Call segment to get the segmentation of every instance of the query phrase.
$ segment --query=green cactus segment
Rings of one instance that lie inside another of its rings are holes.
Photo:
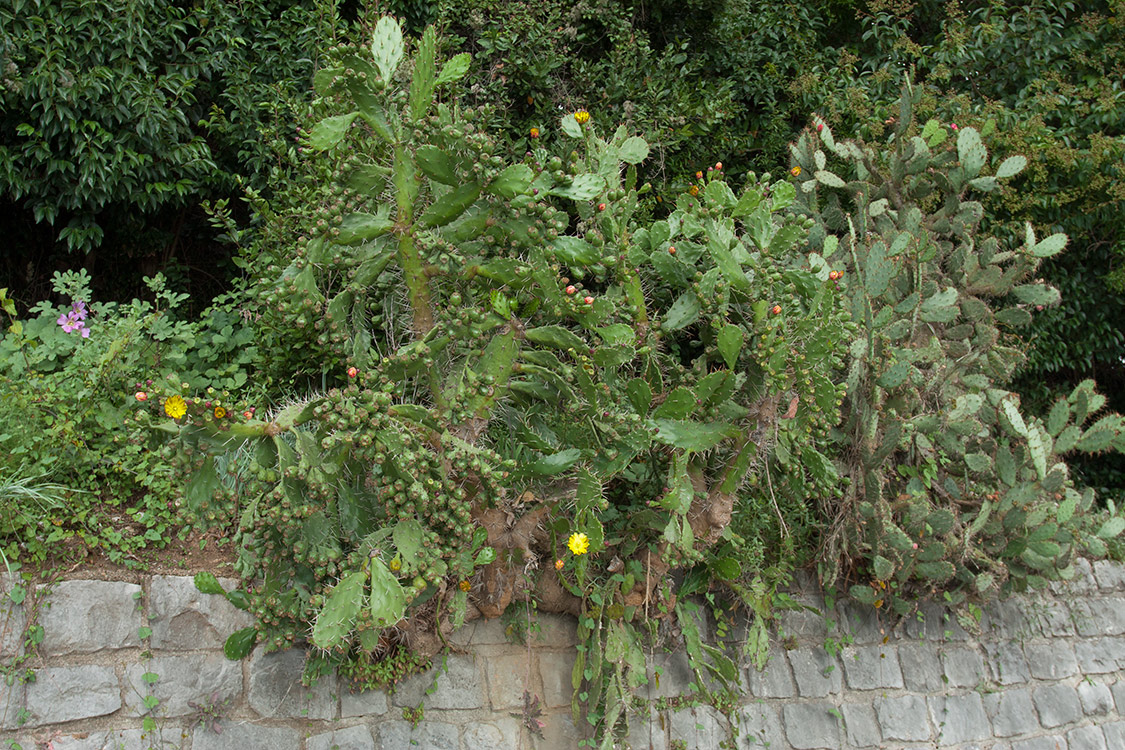
[[[360,112],[353,112],[348,114],[329,117],[317,123],[310,133],[309,138],[310,145],[317,150],[325,150],[335,147],[344,139],[348,129],[358,116]]]
[[[331,649],[341,644],[351,631],[357,616],[365,603],[366,573],[358,571],[346,576],[333,587],[324,606],[318,614],[312,631],[311,640],[313,644],[322,649]]]
[[[387,567],[380,558],[375,558],[371,560],[370,575],[371,588],[370,603],[370,613],[372,621],[379,627],[390,627],[398,623],[405,615],[407,603],[406,592],[395,575]],[[353,575],[363,575],[361,572]]]
[[[377,23],[373,33],[371,49],[375,64],[383,80],[389,82],[400,62],[405,52],[405,47],[400,25],[391,17],[383,17]]]
[[[415,59],[415,64],[410,93],[410,104],[412,119],[417,122],[423,119],[431,106],[436,82],[436,69],[435,65],[436,45],[436,36],[432,26],[426,28],[419,43]]]

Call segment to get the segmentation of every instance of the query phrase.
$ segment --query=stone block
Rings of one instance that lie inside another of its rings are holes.
[[[687,747],[718,748],[720,743],[727,738],[729,732],[727,719],[716,709],[710,706],[698,706],[678,710],[671,713],[670,722],[670,735],[673,742],[678,740],[685,742]]]
[[[1125,566],[1120,563],[1108,560],[1098,560],[1093,563],[1093,573],[1099,587],[1106,591],[1119,591],[1125,588]]]
[[[1101,727],[1106,741],[1107,747],[1112,749],[1125,748],[1125,721],[1117,721],[1112,723],[1102,724]]]
[[[983,644],[987,658],[991,679],[999,685],[1008,685],[1027,683],[1031,676],[1030,668],[1020,643],[1012,641],[1003,641]],[[905,672],[906,667],[904,663],[903,667]]]
[[[21,726],[20,716],[26,705],[26,685],[17,682],[10,686],[6,684],[6,680],[0,678],[0,729],[14,729]]]
[[[510,643],[506,633],[504,623],[498,618],[492,619],[477,619],[466,624],[461,628],[451,633],[449,639],[451,643],[462,646],[503,645]]]
[[[999,692],[987,694],[983,698],[986,712],[991,719],[994,735],[1001,737],[1010,737],[1037,731],[1039,726],[1029,689],[1012,687]]]
[[[1067,750],[1067,742],[1065,736],[1046,736],[1012,742],[1012,750]]]
[[[388,695],[382,690],[371,690],[355,693],[343,689],[340,695],[340,704],[341,718],[350,718],[364,716],[380,716],[386,713],[389,707]]]
[[[823,642],[828,633],[826,616],[822,610],[811,611],[806,609],[787,609],[777,613],[779,630],[784,633],[814,642]]]
[[[1083,716],[1081,705],[1075,688],[1064,684],[1057,684],[1040,687],[1035,689],[1033,695],[1033,701],[1038,711],[1041,725],[1049,730],[1078,720]]]
[[[51,750],[165,750],[165,748],[180,747],[184,729],[177,727],[147,732],[141,729],[122,729],[106,731],[102,730],[76,733],[68,735],[51,734],[50,746]],[[41,747],[37,744],[22,744],[26,750]]]
[[[836,658],[820,647],[803,647],[786,652],[800,697],[823,697],[840,692],[842,688],[842,671]]]
[[[978,741],[991,737],[992,731],[980,695],[975,692],[962,695],[932,696],[928,698],[930,717],[933,724],[937,729],[939,745],[946,745]]]
[[[1125,633],[1125,599],[1118,597],[1101,599],[1087,598],[1075,602],[1071,608],[1074,614],[1074,620],[1079,634],[1084,637],[1103,635],[1119,635]]]
[[[795,696],[795,685],[789,670],[788,661],[778,649],[773,649],[765,670],[760,671],[751,666],[747,670],[748,685],[751,696],[761,698],[787,698]]]
[[[49,606],[39,610],[39,623],[44,627],[44,640],[39,649],[44,655],[52,656],[140,646],[139,629],[144,623],[136,595],[141,594],[141,587],[131,583],[87,580],[62,581],[52,587],[46,601]]]
[[[248,697],[251,708],[264,718],[274,718],[335,719],[337,707],[337,683],[334,675],[324,675],[310,688],[304,687],[301,682],[305,658],[304,650],[297,648],[266,654],[260,646],[252,654],[248,665],[249,681]]]
[[[825,702],[809,702],[805,703],[786,703],[782,710],[785,733],[789,743],[795,750],[834,750],[840,747],[840,733],[839,720],[834,713],[838,710],[833,704]]]
[[[1111,686],[1111,692],[1114,698],[1118,713],[1125,716],[1125,681],[1120,675],[1118,681]]]
[[[9,596],[15,586],[23,586],[25,593],[30,585],[22,583],[18,577],[4,572],[0,577],[0,659],[5,663],[22,652],[24,639],[24,630],[27,623],[25,603],[15,604]]]
[[[539,652],[538,657],[538,664],[543,692],[542,698],[545,705],[550,707],[569,706],[573,692],[572,683],[572,675],[576,654],[568,652]]]
[[[508,710],[523,706],[525,689],[534,695],[538,692],[534,683],[534,664],[528,664],[532,657],[526,652],[513,655],[494,655],[482,660],[486,666],[489,700],[493,710]],[[456,706],[444,706],[451,708]]]
[[[902,672],[898,661],[897,648],[891,645],[873,645],[871,646],[850,646],[845,648],[841,654],[841,658],[848,686],[857,690],[865,690],[895,688],[903,688],[904,684]]]
[[[579,742],[585,738],[568,713],[554,713],[545,719],[546,725],[542,730],[543,738],[535,737],[530,738],[531,747],[535,750],[572,750],[579,746]],[[514,744],[509,747],[515,748],[520,746]],[[653,750],[659,750],[658,746]]]
[[[1002,640],[1027,638],[1034,634],[1027,616],[1030,601],[1025,597],[1014,596],[1007,599],[995,600],[990,602],[984,607],[981,622],[981,629],[983,633],[996,637]]]
[[[851,745],[857,747],[882,747],[882,738],[879,722],[872,706],[866,703],[847,703],[840,707],[843,718],[847,742]]]
[[[975,688],[987,679],[984,661],[979,650],[967,647],[947,647],[941,657],[947,684],[955,688]]]
[[[646,716],[638,712],[631,714],[628,721],[629,731],[626,737],[626,746],[634,750],[668,750],[669,744],[668,732],[670,728],[671,719],[665,720],[663,716],[653,708],[650,708]]]
[[[933,641],[963,641],[968,639],[969,635],[959,623],[948,608],[936,602],[927,602],[919,607],[915,614],[904,619],[903,628],[908,638],[916,640]]]
[[[273,750],[298,750],[300,742],[297,730],[285,727],[263,726],[247,722],[223,722],[222,732],[217,734],[202,726],[197,726],[192,735],[191,750],[249,750],[259,748]]]
[[[1074,645],[1075,654],[1080,672],[1084,675],[1113,673],[1117,671],[1125,661],[1125,640],[1112,637],[1103,637],[1077,641]]]
[[[841,632],[850,636],[853,642],[857,644],[867,644],[881,642],[887,633],[888,627],[883,621],[880,611],[870,606],[848,599],[842,599],[837,604],[838,626]]]
[[[740,735],[738,741],[739,750],[747,750],[763,748],[785,748],[785,740],[782,726],[777,707],[760,701],[744,705],[738,709]]]
[[[305,744],[305,750],[374,750],[375,746],[370,730],[364,724],[314,735],[307,738]]]
[[[933,734],[930,725],[925,697],[910,695],[896,697],[880,697],[875,700],[874,709],[877,716],[883,739],[905,741],[929,741]]]
[[[1083,711],[1087,716],[1100,716],[1105,715],[1114,710],[1114,701],[1109,688],[1104,684],[1084,680],[1078,684],[1077,691]]]
[[[187,654],[162,654],[142,663],[128,665],[125,674],[126,687],[125,701],[129,714],[142,717],[148,710],[143,706],[144,696],[151,694],[161,701],[154,715],[168,717],[183,716],[196,713],[189,703],[214,703],[220,712],[222,704],[233,705],[242,693],[242,672],[240,663],[229,660],[220,652]],[[158,680],[151,685],[142,678],[145,673],[157,674]]]
[[[931,643],[903,643],[898,645],[897,650],[906,688],[912,691],[924,693],[943,691],[946,687],[939,658],[935,649]]]
[[[485,707],[487,697],[486,687],[474,658],[470,655],[453,654],[445,657],[445,668],[439,671],[436,666],[401,683],[392,697],[392,705],[400,707],[416,707],[421,703],[425,709],[472,709]],[[427,694],[432,685],[436,689]]]
[[[38,726],[110,714],[121,708],[121,689],[113,667],[96,665],[64,666],[42,668],[37,671],[36,680],[26,685],[26,699],[31,718],[26,726]]]
[[[462,747],[477,750],[506,750],[513,748],[520,747],[519,728],[514,720],[500,726],[495,723],[477,722],[471,722],[462,727]]]
[[[151,646],[156,649],[194,650],[199,649],[221,649],[227,637],[236,631],[254,624],[254,616],[235,607],[223,596],[204,594],[196,588],[192,577],[156,575],[152,577],[148,602],[150,626],[152,630]],[[229,591],[237,587],[238,582],[232,579],[220,579],[220,583]]]
[[[1073,646],[1069,642],[1049,641],[1026,645],[1024,648],[1033,678],[1047,680],[1059,680],[1078,673],[1078,665]]]
[[[538,619],[539,627],[539,633],[533,637],[533,645],[540,645],[552,648],[572,648],[577,645],[577,621],[574,617],[561,615],[547,614],[541,614]]]
[[[1068,750],[1107,750],[1105,738],[1101,729],[1096,726],[1086,726],[1073,729],[1067,732],[1066,737]]]
[[[1075,622],[1071,612],[1064,602],[1045,598],[1030,600],[1027,615],[1029,627],[1025,637],[1066,637],[1075,635]]]
[[[405,750],[409,748],[426,748],[426,750],[459,750],[458,728],[453,724],[426,720],[420,723],[416,729],[408,722],[400,720],[380,722],[375,728],[375,747],[379,750]]]
[[[1072,563],[1074,571],[1074,577],[1068,581],[1052,581],[1049,588],[1053,593],[1074,594],[1087,594],[1096,592],[1098,585],[1091,562],[1084,558],[1075,558]]]

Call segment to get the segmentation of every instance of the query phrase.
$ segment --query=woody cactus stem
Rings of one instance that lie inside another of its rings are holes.
[[[419,188],[418,180],[414,174],[414,163],[406,149],[400,146],[395,148],[394,177],[396,189],[397,213],[395,226],[399,236],[398,249],[413,314],[413,329],[416,336],[420,339],[433,328],[434,320],[427,277],[421,255],[415,243],[413,232],[413,203]]]

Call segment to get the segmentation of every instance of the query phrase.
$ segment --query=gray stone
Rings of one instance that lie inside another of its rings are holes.
[[[908,695],[897,697],[880,697],[875,700],[874,706],[884,738],[905,741],[929,741],[932,736],[925,697]]]
[[[349,718],[361,716],[378,716],[387,712],[389,705],[387,694],[382,690],[371,690],[355,693],[345,690],[340,695],[340,704],[341,718]]]
[[[1051,736],[1049,737],[1040,737],[1014,742],[1012,745],[1012,750],[1067,750],[1067,743],[1065,737],[1061,736]]]
[[[252,655],[248,664],[249,676],[248,698],[251,708],[264,718],[278,718],[334,719],[336,715],[336,679],[334,675],[326,675],[319,678],[313,687],[307,689],[300,683],[304,667],[305,653],[300,647],[266,654],[260,646]]]
[[[933,644],[924,643],[903,643],[898,646],[898,656],[906,688],[912,691],[925,693],[942,691],[946,687],[939,658]]]
[[[0,575],[0,660],[6,663],[23,651],[24,631],[27,624],[26,609],[28,605],[24,603],[17,604],[12,601],[10,595],[15,586],[20,586],[24,592],[24,597],[28,595],[29,584],[25,584],[15,575],[4,573]]]
[[[305,745],[306,750],[374,750],[375,745],[370,731],[364,724],[315,735],[308,738]]]
[[[1006,599],[991,601],[984,607],[981,622],[982,632],[997,636],[1001,639],[1025,639],[1033,635],[1031,626],[1026,615],[1028,600],[1023,597],[1013,597]]]
[[[202,726],[197,726],[192,735],[192,750],[247,750],[259,748],[273,750],[296,750],[299,746],[299,739],[297,730],[284,727],[264,726],[246,722],[222,722],[222,733],[216,733]]]
[[[1114,709],[1114,702],[1109,688],[1103,684],[1084,681],[1077,686],[1078,694],[1084,713],[1089,716],[1098,716],[1107,714]]]
[[[1043,599],[1035,599],[1029,605],[1029,609],[1027,613],[1030,631],[1026,636],[1059,637],[1073,636],[1075,632],[1075,623],[1071,612],[1063,602],[1057,600]]]
[[[572,673],[575,661],[575,653],[541,652],[538,656],[540,678],[543,689],[543,700],[545,705],[550,707],[569,706],[572,695]],[[650,683],[653,677],[650,673]]]
[[[1055,593],[1078,594],[1087,594],[1097,592],[1097,583],[1091,562],[1083,558],[1077,558],[1073,560],[1074,577],[1068,581],[1057,581],[1051,583],[1050,588]]]
[[[782,726],[777,707],[760,701],[741,706],[738,715],[740,733],[738,743],[739,750],[748,750],[762,748],[784,748],[785,741]]]
[[[638,712],[630,715],[629,720],[629,731],[626,738],[626,746],[634,750],[668,750],[668,732],[670,721],[666,721],[654,708],[650,708],[647,715],[642,715]]]
[[[765,670],[760,671],[751,666],[747,671],[748,684],[751,695],[760,698],[786,698],[795,696],[795,686],[789,670],[788,660],[774,648]]]
[[[539,627],[539,632],[534,638],[533,644],[545,646],[551,648],[572,648],[577,645],[577,621],[574,617],[561,615],[547,614],[541,614],[538,619]]]
[[[507,750],[511,748],[522,747],[520,735],[521,725],[514,719],[510,718],[499,722],[499,727],[496,723],[472,722],[465,725],[462,730],[462,746],[467,749],[480,750]]]
[[[822,648],[816,647],[805,647],[788,651],[787,656],[801,697],[821,697],[840,692],[842,688],[842,671],[836,659]]]
[[[939,744],[943,745],[963,743],[982,740],[991,737],[992,731],[980,695],[975,692],[962,695],[940,696],[932,696],[928,698],[931,722],[937,727]]]
[[[839,747],[839,720],[833,712],[838,711],[833,704],[822,702],[788,703],[783,707],[785,734],[791,746],[797,750],[834,750]]]
[[[0,728],[13,729],[21,726],[20,716],[26,705],[26,685],[16,682],[10,686],[6,684],[6,680],[0,678]]]
[[[1115,722],[1101,725],[1102,730],[1108,747],[1114,749],[1125,748],[1125,721],[1117,721]]]
[[[875,645],[873,646],[851,646],[844,649],[841,655],[841,659],[849,688],[860,690],[899,688],[904,688],[903,677],[897,657],[897,649],[890,645]]]
[[[456,645],[463,646],[497,645],[508,645],[509,641],[502,620],[498,619],[478,619],[466,624],[461,628],[453,632],[449,638],[450,642]]]
[[[532,738],[532,746],[536,750],[574,750],[583,738],[581,731],[577,728],[568,713],[553,714],[547,719],[546,724],[542,731],[543,738]],[[509,747],[514,748],[521,746],[513,742]],[[653,750],[659,750],[658,746]]]
[[[94,665],[63,667],[46,667],[37,671],[36,680],[26,686],[27,707],[32,717],[27,726],[37,726],[106,715],[117,711],[121,706],[121,689],[113,667]]]
[[[1107,750],[1105,738],[1100,728],[1093,726],[1083,726],[1069,731],[1066,735],[1068,750]]]
[[[139,729],[126,729],[84,732],[62,736],[52,733],[51,750],[164,750],[165,748],[178,747],[182,739],[183,730],[178,727],[150,732]],[[39,745],[26,744],[24,748],[39,747]]]
[[[535,693],[532,674],[533,665],[529,663],[530,656],[526,652],[521,654],[494,655],[487,658],[487,666],[488,694],[492,710],[507,710],[523,706],[525,690]],[[449,708],[456,708],[462,706],[443,706]]]
[[[707,748],[716,748],[728,735],[727,721],[717,709],[706,705],[677,710],[671,714],[670,727],[670,736],[673,741],[680,740],[691,746]]]
[[[254,624],[254,616],[235,607],[223,596],[204,594],[197,589],[192,577],[155,575],[151,580],[149,600],[150,626],[152,630],[151,643],[152,648],[185,650],[206,649],[221,649],[227,637],[236,631]],[[220,584],[228,591],[235,589],[239,583],[232,579],[220,579]]]
[[[1076,721],[1082,717],[1081,705],[1075,688],[1064,684],[1039,687],[1033,692],[1033,701],[1038,711],[1041,725],[1045,728],[1053,728]]]
[[[44,640],[40,647],[41,653],[50,656],[140,646],[139,629],[144,623],[138,606],[141,587],[131,583],[85,580],[74,580],[57,583],[51,590],[46,600],[50,607],[39,610],[39,623],[44,629]]]
[[[1098,560],[1093,563],[1093,570],[1095,578],[1100,588],[1104,590],[1120,590],[1125,589],[1125,565],[1115,562],[1107,560]]]
[[[439,671],[434,667],[401,683],[392,698],[392,704],[399,707],[416,707],[421,703],[425,709],[471,709],[484,707],[486,702],[486,689],[478,668],[472,656],[455,654],[445,657],[445,668]],[[430,694],[426,692],[432,687],[436,688]]]
[[[1119,638],[1104,637],[1077,641],[1074,645],[1075,654],[1080,671],[1083,675],[1111,673],[1115,672],[1120,668],[1122,659],[1125,655],[1125,643]]]
[[[151,694],[161,701],[154,715],[169,717],[189,715],[196,711],[189,703],[200,704],[204,702],[215,705],[216,709],[222,711],[222,706],[235,704],[242,691],[242,677],[241,664],[227,659],[221,652],[159,655],[146,662],[128,666],[125,675],[126,686],[125,703],[131,715],[140,716],[148,712],[143,703],[145,696]],[[158,679],[151,685],[142,678],[146,673],[155,674]]]
[[[979,651],[973,648],[965,647],[951,647],[946,649],[942,656],[943,668],[949,685],[957,688],[976,687],[986,680],[987,676],[983,659]]]
[[[969,635],[959,623],[947,607],[935,602],[927,602],[919,607],[915,614],[904,619],[904,629],[907,636],[912,639],[931,641],[961,641],[969,639]]]
[[[840,630],[851,638],[854,643],[865,644],[881,642],[886,634],[887,628],[883,622],[881,613],[869,605],[865,605],[849,599],[842,599],[837,604],[837,609]]]
[[[1056,680],[1068,677],[1078,672],[1078,665],[1074,649],[1068,642],[1052,641],[1026,645],[1025,651],[1031,671],[1033,677],[1046,680]]]
[[[400,720],[383,722],[377,725],[375,730],[377,750],[404,750],[408,748],[416,748],[430,750],[459,750],[458,730],[454,724],[426,720],[420,723],[417,728],[412,728],[410,723]]]
[[[1075,602],[1072,607],[1078,632],[1081,636],[1112,635],[1119,635],[1125,633],[1125,599],[1115,597],[1102,599],[1087,598]]]
[[[1010,737],[1035,731],[1040,727],[1034,710],[1030,690],[1023,688],[1009,688],[1000,692],[987,694],[983,698],[986,711],[992,721],[994,735],[1002,737]]]
[[[858,747],[876,747],[882,745],[882,737],[879,723],[876,718],[875,712],[871,705],[864,703],[847,703],[840,707],[843,719],[847,742],[851,745]]]
[[[1030,668],[1022,648],[1017,642],[1009,641],[983,644],[987,658],[992,680],[1000,685],[1023,684],[1031,678]],[[907,667],[903,664],[904,672]]]
[[[1114,698],[1118,713],[1125,716],[1125,679],[1120,679],[1110,687]]]

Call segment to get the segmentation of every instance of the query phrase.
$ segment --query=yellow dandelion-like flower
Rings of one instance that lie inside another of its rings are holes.
[[[588,122],[590,118],[589,112],[584,109],[580,109],[574,113],[574,118],[580,125]]]
[[[556,570],[562,570],[565,564],[563,560],[558,558],[555,562],[555,566]]]
[[[226,416],[227,412],[223,407],[219,406],[214,408],[214,417],[217,419],[221,419]]]
[[[536,127],[531,127],[530,130],[530,137],[534,139],[539,137],[540,133],[539,129]]]
[[[589,550],[589,538],[585,533],[577,532],[571,535],[568,540],[567,545],[571,552],[576,555],[586,554]]]
[[[689,189],[689,193],[693,196],[697,196],[699,192],[699,189],[697,185],[692,185]]]
[[[186,414],[187,408],[186,403],[182,397],[178,395],[174,395],[165,400],[164,406],[164,410],[166,414],[174,419],[182,418]]]
[[[790,174],[795,177],[799,176],[801,174],[802,170],[800,166],[795,166],[790,170]]]
[[[390,571],[397,571],[401,570],[401,561],[397,556],[391,560],[389,564]]]
[[[471,582],[467,580],[463,580],[459,583],[459,587],[461,591],[466,592],[470,591],[471,587]]]

